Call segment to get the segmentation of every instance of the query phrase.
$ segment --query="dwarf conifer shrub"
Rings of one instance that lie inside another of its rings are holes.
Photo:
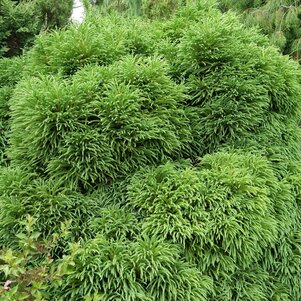
[[[100,195],[98,198],[84,196],[73,191],[69,188],[60,186],[58,182],[49,181],[45,182],[33,174],[29,175],[20,170],[16,169],[4,168],[1,172],[1,194],[3,198],[0,207],[1,224],[0,228],[1,235],[0,246],[15,246],[18,240],[15,235],[23,230],[23,225],[26,220],[28,215],[35,219],[34,230],[40,233],[40,239],[50,239],[52,234],[60,232],[60,222],[68,223],[69,227],[69,234],[65,241],[77,241],[84,240],[88,237],[94,237],[89,227],[90,223],[93,217],[98,216],[98,212],[102,205],[102,199]],[[60,249],[67,244],[61,241],[62,245],[58,244],[56,247]]]
[[[36,221],[34,228],[46,239],[57,233],[61,222],[69,223],[69,236],[53,248],[54,267],[64,264],[63,280],[57,285],[49,285],[47,292],[52,300],[119,300],[182,301],[187,300],[250,301],[300,300],[301,248],[300,146],[300,73],[297,63],[283,56],[257,31],[241,25],[233,13],[220,14],[215,1],[203,1],[186,7],[168,20],[154,21],[117,16],[89,17],[83,24],[40,36],[34,47],[26,56],[22,78],[15,88],[10,104],[12,115],[8,154],[11,166],[1,169],[0,186],[0,246],[17,249],[19,238],[15,234],[23,230],[23,221],[29,213]]]
[[[179,170],[169,163],[147,172],[138,173],[132,178],[132,182],[129,186],[129,200],[144,216],[143,230],[150,236],[156,236],[171,240],[189,248],[193,248],[196,253],[201,252],[196,258],[200,259],[205,270],[209,269],[205,262],[211,263],[206,257],[206,252],[214,252],[217,257],[218,248],[222,248],[220,260],[215,264],[223,266],[228,271],[232,270],[229,258],[235,261],[237,265],[248,265],[262,253],[266,246],[275,241],[276,235],[276,220],[273,214],[273,207],[270,190],[277,180],[265,161],[255,157],[223,153],[219,153],[215,155],[207,155],[201,159],[200,168]],[[216,222],[218,215],[220,223]],[[235,177],[228,176],[235,173]],[[247,253],[250,258],[245,258]],[[225,256],[228,252],[230,257]]]
[[[79,26],[72,26],[67,30],[56,31],[49,35],[43,35],[37,38],[37,43],[29,55],[30,60],[26,69],[28,73],[45,74],[60,74],[65,77],[71,76],[84,66],[91,64],[106,66],[111,64],[130,54],[141,56],[149,55],[153,54],[155,45],[153,43],[160,38],[161,33],[152,29],[149,24],[135,19],[129,24],[126,18],[120,18],[120,16],[103,17],[99,18],[92,15],[89,19],[90,21],[84,23]]]
[[[161,43],[160,48],[172,66],[173,78],[179,82],[184,82],[187,89],[187,94],[185,110],[190,117],[192,131],[197,148],[203,153],[211,152],[224,146],[251,148],[256,140],[255,150],[259,150],[258,145],[261,145],[260,151],[269,156],[287,156],[287,151],[291,156],[298,156],[299,152],[298,141],[300,133],[298,123],[300,108],[300,93],[299,76],[300,72],[296,64],[279,56],[276,49],[268,46],[266,39],[255,33],[253,29],[244,29],[235,16],[230,14],[226,17],[215,13],[214,9],[207,11],[205,16],[203,11],[187,9],[185,14],[173,18],[165,24],[167,37],[172,40],[172,44]],[[278,137],[272,144],[271,136]],[[185,28],[187,18],[191,19]]]
[[[241,273],[242,270],[247,270],[260,261],[267,248],[271,248],[276,243],[278,231],[277,218],[275,211],[273,199],[277,185],[277,181],[267,161],[253,155],[243,155],[227,153],[218,153],[214,155],[208,155],[202,158],[198,166],[182,168],[169,163],[155,169],[143,170],[136,174],[128,187],[128,195],[130,203],[143,215],[142,231],[145,235],[159,237],[181,245],[188,260],[194,262],[202,272],[208,274],[217,280],[216,284],[219,288],[218,299],[222,300],[226,289],[228,294],[234,297],[237,286],[225,279],[223,275]],[[247,287],[252,283],[251,279],[241,279],[241,295],[250,298],[251,294]],[[287,208],[279,208],[283,213]]]

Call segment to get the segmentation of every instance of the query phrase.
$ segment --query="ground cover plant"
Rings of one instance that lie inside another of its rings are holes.
[[[253,28],[246,28],[233,13],[220,13],[217,1],[203,0],[185,6],[167,20],[152,20],[144,18],[124,17],[115,13],[107,16],[91,14],[84,23],[38,37],[34,46],[23,59],[22,75],[9,98],[11,114],[6,166],[0,168],[0,279],[3,283],[0,296],[4,300],[55,300],[200,301],[205,300],[300,301],[301,248],[300,99],[301,93],[299,65],[283,55]]]

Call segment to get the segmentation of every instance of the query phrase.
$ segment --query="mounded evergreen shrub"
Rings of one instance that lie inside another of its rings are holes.
[[[275,266],[274,258],[271,254],[267,255],[266,250],[273,250],[280,253],[281,247],[277,250],[278,238],[284,239],[285,233],[291,233],[300,217],[300,213],[296,216],[288,216],[287,212],[299,211],[296,201],[290,195],[290,191],[288,186],[277,180],[267,160],[258,156],[223,152],[204,156],[196,167],[179,167],[169,163],[155,169],[143,170],[136,174],[128,187],[128,197],[130,202],[143,218],[141,228],[144,235],[157,237],[180,244],[188,261],[196,264],[201,271],[216,280],[216,300],[235,300],[237,294],[237,300],[263,300],[268,291],[272,290],[269,275],[270,270],[274,272]],[[293,278],[299,284],[287,285],[295,290],[300,284],[297,276]],[[271,267],[269,271],[263,269],[261,265]],[[275,282],[283,282],[275,278]],[[297,266],[293,263],[292,268]],[[291,219],[292,223],[287,221]]]
[[[176,156],[185,148],[182,144],[190,138],[187,119],[181,106],[183,99],[183,88],[172,82],[166,74],[164,63],[157,58],[143,59],[129,57],[107,67],[95,66],[88,66],[83,68],[72,77],[72,81],[46,76],[39,78],[30,78],[19,85],[14,94],[12,115],[14,120],[20,120],[12,125],[12,131],[21,136],[12,134],[11,154],[15,161],[28,168],[36,170],[60,181],[67,181],[76,186],[85,187],[96,184],[109,182],[132,171],[142,165],[154,164]],[[25,113],[27,117],[27,122],[24,118]],[[23,128],[22,133],[19,129]]]
[[[1,233],[0,246],[8,246],[16,243],[15,234],[22,230],[28,215],[34,216],[36,220],[35,230],[41,234],[41,238],[50,238],[52,234],[60,232],[61,222],[66,222],[70,223],[70,232],[69,237],[70,241],[78,241],[93,236],[89,226],[91,218],[97,215],[98,210],[102,205],[102,201],[101,197],[95,198],[81,195],[73,191],[69,188],[59,186],[58,182],[50,181],[46,182],[32,175],[28,175],[24,171],[15,169],[4,168],[1,173],[1,194],[3,198],[0,206],[1,227],[0,225]]]
[[[207,277],[203,276],[197,268],[181,260],[177,246],[171,244],[154,238],[140,238],[136,241],[132,242],[106,240],[103,236],[99,236],[74,251],[72,255],[74,268],[64,282],[63,279],[62,292],[63,298],[67,300],[77,300],[81,297],[87,295],[93,296],[97,300],[186,300],[206,300],[207,294],[211,287],[211,281]]]
[[[253,29],[245,29],[233,14],[224,15],[208,12],[204,13],[188,8],[185,16],[173,18],[165,23],[167,37],[172,40],[171,44],[162,43],[161,47],[172,67],[173,77],[179,82],[183,82],[188,90],[186,110],[190,118],[193,135],[201,153],[211,152],[224,147],[231,148],[244,148],[259,151],[271,159],[275,157],[285,156],[286,160],[300,156],[298,141],[300,133],[298,122],[300,111],[300,86],[299,81],[300,71],[295,63],[278,55],[277,50],[269,46],[265,38],[255,33]],[[189,26],[182,30],[186,18],[190,18]]]
[[[63,26],[67,24],[70,15],[73,2],[72,0],[62,1],[46,1],[42,0],[26,1],[20,1],[0,0],[0,68],[1,72],[0,77],[0,165],[6,165],[8,161],[5,152],[7,145],[7,137],[9,130],[9,121],[10,115],[8,102],[12,95],[15,85],[20,79],[22,75],[22,71],[24,64],[24,58],[21,57],[22,51],[32,45],[35,37],[41,30],[51,29]]]
[[[89,17],[83,24],[39,37],[34,47],[27,55],[22,79],[17,85],[10,102],[12,115],[8,154],[11,166],[2,169],[0,179],[0,242],[3,248],[10,247],[16,250],[19,239],[15,234],[22,231],[27,214],[36,219],[34,227],[45,240],[58,232],[62,221],[69,225],[69,235],[52,250],[54,268],[61,267],[59,284],[46,283],[50,300],[89,300],[236,301],[249,300],[253,301],[300,300],[301,249],[300,128],[300,72],[296,63],[283,56],[262,36],[255,29],[246,29],[232,13],[220,14],[215,1],[200,1],[194,5],[189,5],[168,20],[154,22],[117,16]]]

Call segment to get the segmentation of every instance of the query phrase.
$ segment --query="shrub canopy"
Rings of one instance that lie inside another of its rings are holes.
[[[83,24],[40,36],[26,58],[22,77],[10,99],[11,121],[8,155],[11,166],[2,169],[0,176],[0,245],[17,248],[18,239],[13,233],[21,230],[28,213],[36,219],[35,229],[46,239],[59,230],[57,225],[64,220],[69,222],[70,232],[65,241],[59,241],[53,250],[54,264],[68,259],[69,265],[59,287],[49,284],[47,288],[50,300],[164,300],[168,301],[233,300],[270,301],[281,300],[300,301],[301,248],[300,129],[300,71],[297,63],[283,56],[256,29],[246,29],[232,13],[221,14],[215,1],[200,1],[184,8],[168,20],[152,21],[115,15],[98,17],[91,15]]]

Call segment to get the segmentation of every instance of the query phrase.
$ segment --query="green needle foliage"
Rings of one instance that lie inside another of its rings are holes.
[[[186,0],[96,0],[95,3],[99,9],[101,13],[106,14],[112,12],[118,12],[124,15],[129,16],[141,16],[152,19],[162,18],[166,18],[175,13],[177,9],[186,4]]]
[[[218,153],[214,155],[207,155],[201,159],[200,168],[179,170],[169,163],[150,172],[144,171],[134,176],[129,187],[129,200],[139,211],[143,211],[144,221],[142,227],[144,232],[150,236],[154,235],[177,242],[198,254],[195,259],[201,261],[206,272],[212,264],[210,253],[214,252],[216,257],[216,264],[221,271],[223,267],[227,272],[235,269],[235,266],[231,266],[230,261],[235,261],[237,265],[245,267],[250,265],[276,237],[276,220],[273,216],[272,201],[269,197],[271,186],[276,180],[267,163],[254,156],[247,157],[228,153]],[[217,254],[221,248],[221,255]]]
[[[221,8],[223,10],[232,9],[242,13],[242,18],[248,26],[256,26],[260,28],[263,33],[268,35],[272,44],[277,45],[284,54],[288,54],[299,61],[301,58],[301,32],[300,28],[301,22],[300,16],[301,10],[301,1],[291,0],[270,0],[266,1],[258,0],[252,1],[240,0],[236,1],[226,0],[220,0]]]
[[[175,84],[166,76],[167,72],[163,62],[158,58],[138,59],[130,56],[119,62],[108,67],[96,66],[88,66],[80,70],[72,77],[72,81],[46,76],[39,78],[31,78],[21,83],[16,90],[12,101],[14,108],[12,114],[14,120],[19,120],[12,125],[14,133],[22,133],[17,129],[25,128],[28,135],[26,141],[20,136],[12,134],[11,143],[16,143],[11,149],[11,155],[18,162],[29,169],[39,170],[50,177],[69,182],[73,185],[86,188],[94,184],[109,182],[132,171],[140,166],[157,163],[177,155],[183,149],[182,144],[190,138],[188,126],[188,121],[179,105],[183,99],[183,88]],[[24,121],[24,113],[28,119]],[[18,150],[24,149],[24,153]]]
[[[16,244],[15,234],[19,232],[23,229],[22,224],[30,214],[36,221],[35,226],[35,230],[41,234],[41,238],[49,239],[51,235],[60,231],[60,222],[64,222],[69,223],[70,231],[68,239],[71,241],[79,241],[93,236],[89,226],[91,221],[94,216],[98,216],[98,212],[102,205],[102,199],[100,195],[98,198],[84,196],[73,191],[65,187],[58,186],[58,182],[49,181],[45,182],[41,179],[34,177],[34,175],[26,175],[23,171],[4,168],[1,173],[1,194],[3,198],[0,205],[0,212],[1,222],[0,231],[1,233],[0,246],[8,246]]]
[[[24,59],[21,55],[24,49],[29,48],[33,43],[35,37],[40,31],[65,26],[71,13],[73,1],[71,0],[64,1],[48,0],[21,1],[1,0],[0,3],[0,68],[1,72],[0,77],[0,165],[5,165],[8,161],[4,153],[7,146],[7,134],[9,130],[9,121],[10,115],[8,102],[12,95],[15,84],[20,80],[24,63]]]
[[[9,122],[10,117],[9,106],[9,99],[11,98],[15,84],[20,80],[24,63],[24,57],[15,57],[13,58],[0,58],[0,68],[1,72],[0,77],[0,166],[7,165],[8,161],[5,151],[7,147],[8,142]]]
[[[187,261],[195,263],[202,272],[207,274],[217,281],[218,293],[224,293],[221,287],[225,288],[232,297],[235,293],[236,285],[232,287],[227,281],[225,275],[233,275],[249,269],[261,259],[266,249],[272,247],[276,243],[278,234],[278,221],[274,208],[277,181],[265,159],[252,155],[244,155],[225,153],[218,153],[202,157],[197,167],[178,167],[169,163],[152,170],[143,170],[134,176],[128,188],[129,201],[143,216],[142,230],[145,235],[150,236],[154,235],[181,245]],[[242,288],[247,291],[240,294],[241,298],[248,296],[247,287]],[[242,282],[242,286],[247,286],[250,279]],[[284,213],[288,206],[278,209]]]
[[[189,3],[167,20],[154,20],[118,15],[90,14],[84,23],[41,35],[22,61],[23,71],[21,77],[2,59],[7,72],[0,78],[5,86],[19,80],[9,100],[11,115],[8,148],[5,153],[10,164],[0,170],[0,249],[11,248],[11,254],[20,254],[20,233],[24,233],[24,223],[29,215],[34,221],[32,232],[38,231],[42,246],[61,230],[61,224],[66,225],[67,234],[56,241],[49,251],[53,259],[50,269],[61,276],[42,291],[49,300],[207,301],[299,301],[301,297],[301,243],[300,94],[300,71],[297,63],[284,56],[253,28],[246,28],[233,13],[222,14],[215,0],[200,0],[193,4]],[[26,274],[32,264],[43,262],[45,253],[25,265]],[[7,299],[12,291],[1,292]]]
[[[204,13],[187,9],[187,16],[173,18],[165,24],[168,38],[172,40],[172,44],[162,43],[162,49],[172,67],[173,77],[179,82],[184,82],[188,91],[186,111],[190,117],[192,132],[198,148],[201,153],[209,153],[227,145],[229,147],[254,148],[269,157],[287,155],[296,157],[300,155],[298,142],[300,131],[298,124],[300,109],[300,87],[299,80],[300,72],[297,65],[293,62],[278,55],[277,50],[269,46],[264,38],[255,33],[253,29],[245,29],[233,14],[222,15],[208,12]],[[190,18],[190,24],[185,31],[178,28],[180,23],[184,23],[186,18]]]
[[[133,301],[140,300],[169,300],[174,301],[183,300],[200,301],[207,300],[206,297],[211,288],[212,284],[209,278],[201,275],[197,268],[182,261],[179,255],[179,251],[177,247],[169,243],[162,241],[157,238],[140,238],[135,241],[129,242],[118,241],[110,242],[101,236],[99,236],[79,248],[75,248],[71,254],[72,260],[72,266],[69,270],[69,274],[63,282],[62,289],[62,294],[66,300],[79,300],[80,297],[98,294],[97,300],[129,300]]]

